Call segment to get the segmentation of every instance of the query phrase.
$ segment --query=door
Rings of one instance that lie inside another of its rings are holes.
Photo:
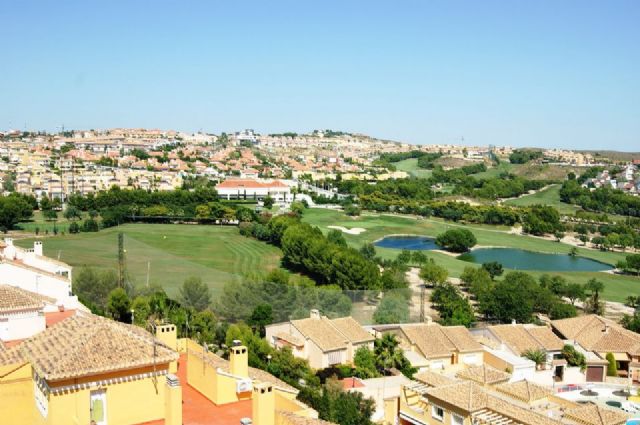
[[[601,366],[588,366],[586,372],[586,381],[589,382],[602,382],[603,380],[603,376],[604,368]]]
[[[106,390],[96,390],[90,392],[90,412],[91,424],[100,425],[107,425],[106,394]]]

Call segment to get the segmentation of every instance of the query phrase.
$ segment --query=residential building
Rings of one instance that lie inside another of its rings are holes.
[[[178,353],[142,329],[89,314],[79,314],[66,319],[19,344],[0,353],[0,414],[6,418],[10,411],[13,424],[88,424],[93,420],[97,425],[110,424],[136,424],[164,418],[166,425],[181,425],[181,392],[179,383],[174,375]]]
[[[421,371],[429,369],[436,370],[454,368],[461,368],[474,365],[481,365],[483,361],[483,348],[473,337],[467,328],[460,326],[443,326],[433,323],[423,323],[419,324],[385,325],[372,327],[378,334],[391,333],[396,335],[407,358],[413,366]]]
[[[83,309],[82,310],[88,311],[72,293],[72,267],[67,264],[43,255],[43,246],[41,241],[35,241],[32,249],[26,249],[15,246],[12,238],[5,238],[4,242],[0,241],[0,283],[11,285],[56,300],[51,304],[51,308],[44,311]]]
[[[554,332],[567,343],[573,346],[585,355],[587,361],[586,380],[590,382],[601,382],[605,380],[607,363],[606,357],[609,352],[614,356],[618,370],[618,377],[627,378],[632,382],[640,382],[640,335],[624,328],[614,321],[595,315],[587,315],[573,318],[555,320],[551,322]]]
[[[229,200],[233,199],[252,200],[261,201],[268,197],[273,198],[275,202],[280,203],[292,202],[293,198],[290,187],[281,181],[277,180],[241,179],[232,178],[224,181],[216,185],[216,190],[220,198]]]
[[[53,304],[56,300],[13,286],[0,284],[0,341],[4,343],[23,340],[45,330],[46,326],[46,322],[44,310],[46,304]]]
[[[459,375],[459,378],[472,378],[462,380],[433,371],[425,371],[415,376],[415,380],[404,386],[397,401],[399,424],[432,425],[450,424],[455,425],[500,425],[504,424],[537,425],[579,424],[586,425],[623,425],[629,417],[621,411],[616,411],[594,405],[581,405],[558,397],[548,388],[523,380],[513,383],[504,382],[504,376],[500,376],[499,371],[487,369],[482,370],[476,367],[470,376]]]
[[[311,367],[320,369],[339,364],[348,364],[353,362],[353,356],[358,348],[363,347],[373,349],[374,336],[368,332],[356,321],[351,317],[331,319],[321,315],[319,311],[314,309],[310,314],[309,318],[269,325],[265,328],[267,341],[273,346],[277,348],[289,346],[296,357],[307,359]]]

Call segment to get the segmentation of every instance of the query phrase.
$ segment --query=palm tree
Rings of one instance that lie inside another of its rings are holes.
[[[384,374],[389,368],[401,367],[405,360],[402,350],[398,348],[399,344],[394,334],[385,334],[382,338],[375,341],[374,352],[379,369],[381,369]]]
[[[547,354],[545,350],[539,349],[529,349],[522,353],[522,357],[524,357],[532,361],[536,364],[536,369],[541,370],[543,365],[545,364],[547,359]]]
[[[585,285],[586,290],[591,292],[590,299],[585,307],[588,312],[600,315],[604,314],[604,307],[601,302],[599,296],[600,292],[604,289],[604,284],[596,279],[592,277]]]

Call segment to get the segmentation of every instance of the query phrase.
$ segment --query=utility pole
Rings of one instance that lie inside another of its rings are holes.
[[[425,318],[425,308],[424,310],[425,304],[425,298],[426,286],[424,283],[422,286],[421,284],[420,303],[420,322],[424,324]]]
[[[119,287],[124,288],[125,264],[125,258],[123,233],[119,231],[118,236],[118,283]]]

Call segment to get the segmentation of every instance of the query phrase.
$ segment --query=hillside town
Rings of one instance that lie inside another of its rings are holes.
[[[169,191],[183,187],[187,179],[202,178],[218,182],[227,179],[288,180],[290,186],[296,181],[320,181],[339,177],[344,180],[355,179],[373,182],[410,177],[406,171],[390,169],[377,161],[381,154],[405,153],[413,150],[443,154],[458,166],[486,161],[493,157],[506,157],[514,151],[512,147],[475,147],[460,145],[414,145],[378,139],[364,135],[330,131],[315,131],[309,134],[288,133],[263,135],[250,130],[218,135],[147,129],[110,129],[106,130],[68,131],[56,134],[9,131],[0,133],[0,180],[4,193],[14,192],[64,201],[73,193],[86,195],[111,188]],[[611,175],[607,169],[583,184],[593,187],[609,186],[636,195],[640,189],[640,176],[638,172],[639,159],[624,164],[618,172]],[[605,164],[590,154],[558,149],[542,150],[543,163],[568,166],[591,167]]]

